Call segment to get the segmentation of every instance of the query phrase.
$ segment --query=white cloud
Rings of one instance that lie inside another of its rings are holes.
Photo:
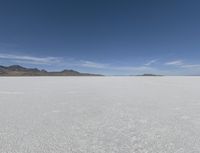
[[[160,70],[154,67],[144,66],[120,66],[116,67],[112,67],[111,69],[116,71],[117,73],[121,74],[125,74],[130,75],[128,74],[133,75],[137,75],[149,73],[156,74],[163,74],[164,72],[165,71],[160,71]]]
[[[61,61],[61,58],[55,57],[41,57],[29,56],[21,55],[23,56],[11,54],[0,54],[0,59],[4,59],[8,60],[15,61],[18,63],[22,63],[37,64],[46,64],[46,65],[58,63]]]
[[[186,68],[200,68],[200,64],[184,64],[186,65],[182,65],[181,67]]]
[[[83,67],[96,68],[106,68],[108,65],[100,63],[93,62],[91,61],[87,61],[81,60],[79,66]]]
[[[148,62],[145,64],[137,66],[131,65],[125,66],[117,65],[113,65],[109,63],[99,63],[94,61],[84,60],[77,60],[68,58],[52,57],[40,57],[25,55],[8,54],[4,54],[0,53],[0,59],[1,63],[7,63],[16,64],[14,63],[21,64],[26,64],[43,65],[41,66],[49,65],[53,67],[53,66],[57,68],[63,69],[68,68],[73,69],[77,69],[75,68],[82,70],[82,68],[90,68],[86,70],[95,71],[96,71],[103,74],[105,72],[109,74],[139,74],[147,73],[160,74],[172,74],[171,72],[172,70],[165,67],[166,68],[160,69],[152,66],[153,64],[157,62],[157,60],[152,60]],[[180,73],[187,74],[191,73],[196,74],[199,72],[200,68],[200,64],[194,64],[186,63],[182,60],[175,60],[173,61],[169,61],[165,63],[164,64],[164,65],[169,66],[174,66],[176,69],[176,74]]]
[[[132,72],[135,71],[140,72],[151,71],[155,69],[148,66],[113,66],[108,64],[98,63],[90,61],[85,61],[81,60],[79,64],[78,65],[78,66],[83,67],[93,68],[100,69],[114,70],[119,71],[125,71],[129,72],[128,71]]]
[[[77,62],[75,66],[82,67],[93,68],[98,69],[104,73],[105,72],[107,72],[109,74],[124,74],[128,75],[130,74],[135,75],[147,73],[158,74],[162,74],[165,72],[160,70],[154,67],[150,67],[149,65],[154,63],[158,60],[152,60],[151,63],[147,64],[148,65],[130,66],[119,66],[113,65],[106,63],[99,63],[91,61],[83,60],[79,60],[81,61]]]
[[[113,67],[113,69],[118,70],[132,71],[141,71],[152,70],[152,68],[151,67],[143,66],[136,66],[138,67],[130,66],[120,66],[118,67]]]
[[[159,60],[154,59],[156,60],[152,60],[150,61],[143,65],[148,66],[149,66],[157,62]]]
[[[177,61],[172,61],[165,63],[165,65],[174,66],[178,67],[178,68],[193,69],[199,69],[200,68],[200,64],[187,64],[185,63],[181,60],[175,60]]]
[[[164,64],[166,65],[179,66],[183,65],[183,61],[181,60],[174,60],[176,61],[171,61]]]

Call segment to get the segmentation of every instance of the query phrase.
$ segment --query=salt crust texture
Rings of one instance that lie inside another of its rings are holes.
[[[0,153],[200,153],[200,77],[0,77]]]

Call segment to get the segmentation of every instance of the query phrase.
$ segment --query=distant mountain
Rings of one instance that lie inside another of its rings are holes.
[[[85,73],[81,73],[77,71],[71,70],[65,70],[58,72],[49,72],[45,70],[40,70],[36,68],[26,68],[19,65],[13,65],[9,66],[0,66],[0,76],[101,76],[103,75],[95,74]]]
[[[150,74],[144,74],[140,75],[136,75],[139,76],[164,76],[162,75]]]

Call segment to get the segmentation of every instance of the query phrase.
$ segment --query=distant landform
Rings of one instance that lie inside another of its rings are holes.
[[[163,76],[163,75],[151,74],[144,74],[140,75],[136,75],[139,76]]]
[[[82,73],[77,71],[71,70],[65,70],[57,72],[49,72],[45,70],[40,70],[36,68],[26,68],[19,65],[13,65],[9,66],[0,66],[0,76],[103,76],[99,74]]]

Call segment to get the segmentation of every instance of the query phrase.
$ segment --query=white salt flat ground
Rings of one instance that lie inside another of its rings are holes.
[[[200,153],[200,77],[6,77],[0,77],[0,153]]]

